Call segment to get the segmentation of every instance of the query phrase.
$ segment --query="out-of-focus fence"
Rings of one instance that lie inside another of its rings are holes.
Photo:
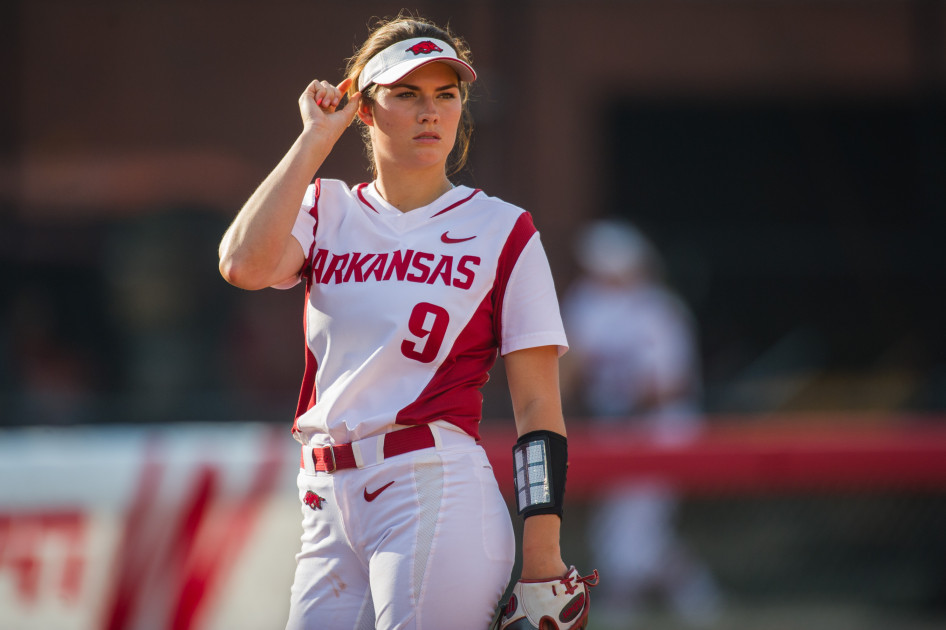
[[[21,429],[0,433],[0,629],[226,628],[232,630],[283,626],[299,533],[299,506],[294,480],[298,464],[298,448],[282,425],[209,425]],[[877,604],[875,593],[888,593],[893,604],[936,617],[946,583],[946,423],[939,418],[821,419],[810,417],[711,419],[709,431],[686,442],[657,444],[641,441],[634,434],[595,430],[593,423],[571,422],[568,508],[563,537],[569,559],[587,566],[582,530],[590,503],[612,485],[638,477],[677,486],[686,498],[680,528],[718,573],[730,604],[743,604],[768,596],[759,585],[790,595],[786,601],[802,602],[815,588],[822,598]],[[506,496],[511,490],[510,449],[516,435],[511,421],[484,422],[483,441]],[[797,550],[816,551],[800,566]]]
[[[268,425],[219,425],[34,429],[0,432],[0,627],[4,630],[174,628],[267,628],[283,626],[299,530],[293,478],[298,469],[298,451],[287,432]]]
[[[922,416],[894,418],[858,422],[856,416],[834,415],[820,417],[811,415],[734,418],[718,417],[709,422],[709,429],[696,436],[660,442],[638,436],[633,429],[621,430],[616,422],[604,426],[573,420],[569,424],[570,466],[568,476],[568,494],[595,495],[630,477],[659,479],[691,494],[760,494],[795,491],[820,492],[863,490],[870,493],[886,489],[946,491],[946,419]],[[497,471],[511,470],[511,446],[516,436],[510,422],[504,429],[492,424],[483,436],[483,443]],[[512,480],[499,476],[500,485],[509,494]]]

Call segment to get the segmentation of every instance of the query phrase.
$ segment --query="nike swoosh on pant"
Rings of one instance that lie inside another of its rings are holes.
[[[364,492],[364,499],[369,502],[371,502],[377,498],[380,494],[394,483],[393,480],[388,483],[374,491],[369,493],[366,486]]]

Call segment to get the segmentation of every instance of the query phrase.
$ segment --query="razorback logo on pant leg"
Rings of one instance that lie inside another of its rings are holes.
[[[312,509],[314,510],[318,509],[322,509],[322,504],[325,499],[316,493],[310,490],[311,491],[307,491],[304,497],[304,503]]]

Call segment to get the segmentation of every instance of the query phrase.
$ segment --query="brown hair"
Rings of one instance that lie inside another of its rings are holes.
[[[441,27],[424,18],[403,11],[395,17],[378,20],[372,28],[369,36],[353,57],[347,60],[346,77],[352,79],[349,95],[356,93],[360,75],[368,61],[379,52],[400,41],[422,37],[439,39],[447,42],[453,47],[460,59],[472,65],[472,55],[465,41],[450,30],[449,26]],[[462,111],[455,143],[447,164],[448,176],[457,173],[464,167],[468,158],[473,128],[473,121],[469,108],[470,87],[468,83],[460,82],[460,92]],[[377,168],[374,159],[369,127],[362,125],[362,134],[372,175],[377,177]],[[362,102],[372,106],[377,85],[371,84],[362,93]]]

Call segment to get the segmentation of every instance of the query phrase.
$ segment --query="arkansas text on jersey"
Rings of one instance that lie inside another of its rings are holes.
[[[312,265],[312,282],[323,284],[392,280],[431,284],[441,281],[444,285],[466,290],[472,286],[475,276],[475,268],[482,262],[479,256],[464,255],[454,264],[454,256],[417,251],[410,249],[385,253],[370,253],[352,252],[338,255],[320,247],[314,255]]]

